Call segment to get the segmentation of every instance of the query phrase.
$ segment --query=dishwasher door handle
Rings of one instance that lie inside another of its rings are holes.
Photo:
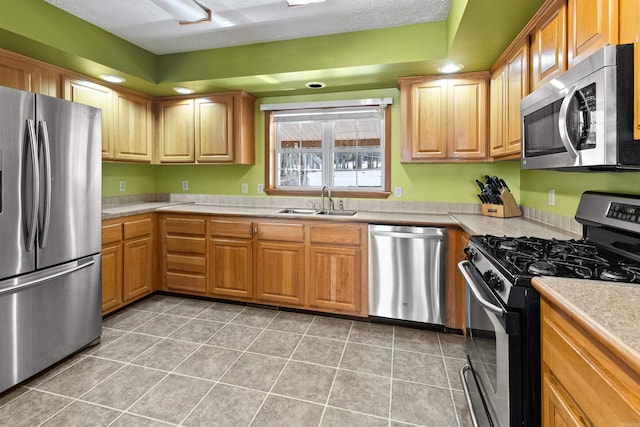
[[[370,235],[374,236],[389,237],[411,239],[425,239],[440,240],[444,240],[445,237],[443,233],[437,232],[421,233],[399,232],[377,231],[372,231]]]

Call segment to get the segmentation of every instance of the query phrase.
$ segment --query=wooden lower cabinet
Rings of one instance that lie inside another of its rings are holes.
[[[144,214],[104,221],[102,229],[102,310],[104,315],[124,305],[151,293],[155,290],[153,268],[155,250],[154,241],[154,214]]]
[[[599,338],[592,334],[571,318],[575,314],[567,313],[543,296],[541,302],[542,393],[542,404],[543,426],[629,426],[637,424],[640,419],[640,373],[626,363]]]
[[[160,250],[163,255],[162,260],[162,270],[164,274],[164,279],[161,284],[162,289],[170,291],[199,295],[206,294],[207,251],[206,236],[206,221],[205,217],[175,216],[161,216],[159,224],[161,239]]]
[[[263,304],[361,316],[367,316],[367,225],[326,221],[295,221],[275,219],[255,219],[243,217],[159,214],[160,248],[163,277],[160,288],[167,291]]]
[[[244,300],[250,300],[254,297],[253,286],[253,224],[251,220],[233,219],[208,220],[209,233],[208,246],[208,253],[207,257],[209,262],[207,284],[207,292],[213,296],[226,297]]]
[[[446,326],[450,328],[464,330],[466,323],[466,284],[464,279],[458,268],[457,263],[465,259],[464,249],[467,244],[469,238],[469,234],[463,230],[457,227],[447,227],[446,231],[447,245],[446,254],[447,264],[446,268],[447,272],[446,295]]]

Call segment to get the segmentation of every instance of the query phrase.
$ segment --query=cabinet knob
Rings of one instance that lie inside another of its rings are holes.
[[[253,233],[254,235],[257,234],[258,230],[257,226],[254,226],[253,229]]]

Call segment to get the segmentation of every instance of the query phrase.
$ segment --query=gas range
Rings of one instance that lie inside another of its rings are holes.
[[[583,226],[582,239],[565,240],[485,235],[471,236],[465,249],[466,260],[458,264],[466,283],[466,342],[468,365],[460,370],[472,415],[479,425],[531,427],[540,425],[541,404],[540,399],[540,296],[530,283],[535,276],[550,276],[614,282],[640,283],[640,196],[587,192],[582,195],[575,217]]]

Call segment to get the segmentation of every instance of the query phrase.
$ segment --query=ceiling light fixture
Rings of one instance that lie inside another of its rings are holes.
[[[186,95],[191,94],[195,91],[194,90],[189,88],[183,87],[174,87],[173,90],[178,93]]]
[[[309,82],[305,84],[306,87],[312,89],[320,89],[326,87],[326,83],[317,81],[313,82]]]
[[[287,0],[288,6],[288,7],[292,7],[305,5],[315,3],[321,3],[326,1],[324,0]]]
[[[126,81],[124,78],[114,75],[110,75],[104,74],[106,75],[102,75],[98,76],[103,80],[112,83],[122,83]]]
[[[454,73],[460,70],[464,67],[462,64],[451,63],[447,63],[437,68],[438,71],[442,73]]]
[[[177,19],[181,25],[188,24],[197,23],[205,21],[211,21],[211,11],[193,0],[150,0],[158,6]]]

